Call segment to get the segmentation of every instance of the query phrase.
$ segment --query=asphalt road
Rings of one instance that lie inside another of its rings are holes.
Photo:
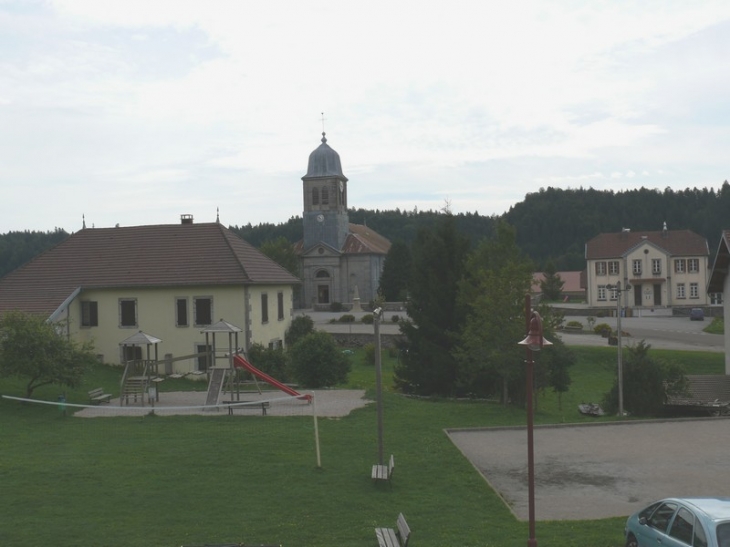
[[[629,334],[621,340],[624,345],[631,345],[643,339],[655,349],[668,349],[725,352],[724,336],[704,333],[702,329],[707,326],[708,321],[691,321],[687,318],[660,316],[654,317],[649,315],[644,317],[621,318],[622,331]],[[312,318],[315,324],[315,328],[333,333],[374,333],[373,325],[360,323],[360,318],[368,312],[354,313],[357,322],[347,323],[330,322],[341,317],[344,313],[318,312],[310,310],[298,310],[297,315],[306,314]],[[566,315],[565,321],[578,320],[585,326],[586,334],[573,334],[561,331],[560,336],[567,345],[607,346],[607,339],[588,333],[586,317]],[[406,312],[386,312],[382,321],[380,330],[382,334],[399,334],[398,323],[391,320],[394,315],[404,318]],[[598,318],[596,323],[601,322],[608,324],[616,330],[616,318]]]

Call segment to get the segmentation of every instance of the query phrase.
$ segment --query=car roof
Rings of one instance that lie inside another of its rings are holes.
[[[689,497],[687,498],[670,498],[664,501],[676,501],[692,507],[704,513],[713,520],[730,520],[730,497]]]

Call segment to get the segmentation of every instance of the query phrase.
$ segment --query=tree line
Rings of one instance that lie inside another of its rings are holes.
[[[660,231],[665,221],[670,230],[689,229],[708,239],[711,253],[716,251],[722,230],[728,229],[727,213],[730,209],[730,184],[726,181],[719,189],[652,190],[644,188],[617,192],[608,190],[543,188],[531,193],[501,216],[482,216],[478,212],[453,214],[455,229],[473,244],[493,235],[497,221],[503,220],[515,228],[517,246],[532,260],[537,270],[543,270],[550,260],[558,270],[581,270],[585,267],[584,248],[586,242],[601,233],[617,232],[623,229]],[[349,214],[351,223],[366,225],[392,242],[399,241],[411,246],[421,228],[434,228],[442,211],[350,209]],[[0,277],[20,266],[37,254],[57,244],[69,235],[59,228],[51,232],[28,231],[0,234]],[[256,247],[281,237],[292,244],[303,238],[302,217],[295,216],[282,223],[233,225],[229,228]]]

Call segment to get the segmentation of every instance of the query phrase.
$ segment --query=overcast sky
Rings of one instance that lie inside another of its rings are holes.
[[[223,225],[279,223],[302,213],[302,181],[309,155],[320,143],[323,124],[329,143],[340,155],[349,184],[349,207],[374,209],[441,210],[447,203],[454,213],[500,214],[542,187],[613,189],[719,187],[730,175],[730,1],[605,1],[352,1],[80,0],[33,1],[0,0],[0,234],[13,230],[80,230],[84,215],[88,227],[177,223],[181,213],[193,214],[197,222],[214,221],[218,207]]]

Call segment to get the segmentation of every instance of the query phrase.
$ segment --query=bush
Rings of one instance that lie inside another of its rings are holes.
[[[650,346],[642,340],[634,346],[627,346],[623,362],[623,402],[624,410],[634,415],[641,416],[655,416],[661,413],[668,394],[684,394],[687,389],[687,381],[681,366],[664,362],[649,355]],[[602,403],[604,410],[612,414],[618,412],[618,386],[616,381],[612,389],[605,395]]]
[[[612,330],[611,326],[605,323],[600,323],[595,326],[593,330],[597,334],[606,337],[610,335],[612,331]]]
[[[394,314],[393,316],[392,314],[391,321],[394,323],[396,323],[400,321],[400,316],[396,314]]]
[[[265,373],[282,382],[289,382],[286,356],[282,348],[271,349],[263,346],[262,344],[256,343],[251,346],[248,357],[253,365]]]
[[[345,382],[351,367],[349,359],[336,345],[332,336],[325,332],[316,331],[299,340],[289,351],[291,375],[305,388],[317,388],[333,386]]]
[[[582,323],[580,321],[572,320],[566,324],[566,327],[573,328],[578,328],[582,329],[583,327]]]
[[[293,319],[289,328],[285,334],[285,343],[287,347],[293,346],[298,340],[311,333],[314,332],[314,322],[312,318],[306,315],[298,316]]]
[[[364,352],[365,363],[369,365],[375,365],[375,343],[369,343],[363,346]]]
[[[364,324],[373,324],[374,322],[374,316],[371,314],[366,314],[361,318],[361,322]]]
[[[351,323],[355,322],[355,316],[351,314],[343,314],[338,320],[339,322],[344,323]]]
[[[339,312],[343,311],[344,308],[342,303],[340,302],[332,302],[330,305],[330,311],[333,312]]]

